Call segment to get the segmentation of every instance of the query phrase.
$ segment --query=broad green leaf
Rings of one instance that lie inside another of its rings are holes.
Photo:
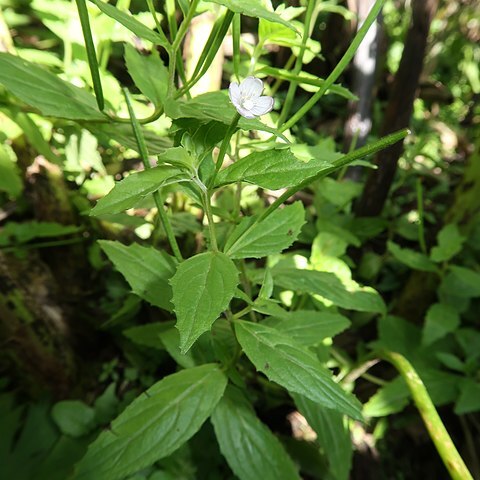
[[[263,66],[256,72],[271,76],[280,79],[298,83],[300,87],[301,87],[308,91],[314,91],[323,86],[325,80],[306,72],[302,72],[296,75],[288,70],[267,66]],[[327,91],[326,94],[333,93],[343,97],[349,100],[358,100],[358,97],[342,86],[334,83]],[[314,88],[308,88],[308,86],[312,87]]]
[[[110,428],[103,431],[89,447],[87,454],[77,465],[75,480],[113,480],[122,479],[148,466],[172,453],[194,435],[210,415],[223,394],[227,383],[227,379],[217,364],[207,364],[202,366],[184,370],[164,378],[134,400],[112,423]]]
[[[135,84],[144,95],[152,101],[155,106],[159,106],[163,104],[167,95],[168,79],[168,71],[161,60],[157,50],[153,49],[149,55],[143,55],[136,50],[133,46],[125,43],[125,58],[127,69]]]
[[[91,94],[84,90],[68,83],[46,70],[36,65],[9,54],[0,52],[0,84],[4,85],[6,89],[28,105],[36,108],[42,115],[77,120],[103,120],[107,117],[98,110],[95,98]]]
[[[163,350],[164,346],[160,338],[160,334],[172,326],[171,322],[155,322],[147,324],[131,327],[123,331],[122,334],[128,338],[136,344],[149,347]]]
[[[105,3],[101,0],[89,0],[93,3],[105,14],[118,22],[139,37],[148,40],[154,44],[162,46],[168,50],[170,48],[170,44],[162,31],[158,32],[158,33],[152,30],[137,20],[131,15],[124,12],[107,3]]]
[[[348,480],[351,467],[353,454],[352,443],[348,426],[342,414],[320,406],[302,395],[292,394],[293,398],[297,407],[302,415],[307,419],[308,423],[314,430],[317,434],[317,440],[328,460],[330,473],[334,480]]]
[[[448,261],[461,251],[465,238],[460,233],[457,226],[454,224],[449,224],[442,228],[437,237],[438,246],[433,247],[431,251],[430,258],[435,262],[441,262]]]
[[[125,278],[131,287],[133,292],[153,305],[157,306],[166,310],[171,311],[172,307],[170,300],[172,296],[171,288],[168,282],[175,272],[176,260],[164,252],[155,249],[151,247],[143,247],[137,244],[126,246],[119,242],[113,241],[100,240],[99,243],[104,251],[115,266]]]
[[[477,272],[471,269],[454,265],[450,265],[449,271],[445,277],[441,288],[444,288],[452,294],[461,297],[471,298],[480,296],[480,273]]]
[[[457,311],[448,305],[446,305],[439,303],[431,305],[427,312],[426,316],[425,325],[423,331],[422,344],[428,345],[443,337],[449,333],[454,331],[460,324],[460,317]]]
[[[209,330],[216,319],[228,306],[235,292],[238,281],[238,272],[232,260],[220,252],[206,252],[192,257],[181,263],[170,282],[172,287],[174,309],[177,316],[177,328],[180,333],[180,346],[182,353],[186,352],[201,334]]]
[[[179,182],[188,180],[191,176],[175,167],[165,165],[161,165],[156,167],[136,173],[132,173],[121,181],[115,184],[114,188],[104,197],[100,199],[90,213],[90,215],[97,216],[108,214],[118,213],[133,207],[141,200],[148,195],[153,193],[164,186]]]
[[[6,192],[10,196],[16,198],[21,193],[23,186],[20,170],[15,162],[11,160],[5,148],[0,143],[0,191]]]
[[[219,91],[215,92],[211,92],[200,95],[188,101],[167,99],[165,103],[165,112],[171,119],[190,118],[194,118],[201,122],[217,121],[225,124],[230,125],[236,115],[236,110],[230,102],[226,91]],[[288,142],[284,136],[275,129],[264,124],[257,119],[248,119],[241,117],[238,123],[239,128],[246,130],[253,130],[266,131],[282,138]]]
[[[337,276],[331,273],[297,269],[293,268],[273,268],[272,271],[275,285],[294,291],[315,295],[319,295],[337,306],[347,309],[362,311],[381,313],[385,313],[385,305],[380,295],[374,289],[367,287],[361,287],[353,283],[348,288],[339,280]]]
[[[476,412],[480,410],[480,383],[471,379],[464,379],[460,385],[460,394],[457,401],[456,401],[454,410],[457,415],[462,415],[467,413]]]
[[[292,25],[277,14],[265,8],[263,3],[259,0],[204,0],[210,3],[215,3],[226,7],[233,12],[242,14],[250,17],[259,18],[281,24],[296,32],[296,30]]]
[[[235,326],[237,338],[247,356],[257,369],[266,375],[270,380],[275,382],[292,392],[300,394],[325,407],[339,411],[357,419],[361,419],[361,405],[355,397],[345,391],[334,381],[330,372],[325,368],[311,351],[299,345],[287,335],[267,326],[244,321],[236,321]]]
[[[221,451],[235,475],[241,480],[296,480],[300,479],[296,467],[280,442],[264,424],[257,417],[251,405],[244,397],[241,392],[233,387],[228,387],[224,395],[213,412],[211,419]]]
[[[388,240],[387,244],[388,250],[397,260],[411,268],[417,270],[432,272],[438,272],[437,266],[425,255],[419,252],[406,248],[401,248],[396,244]]]
[[[18,244],[23,244],[35,239],[51,238],[55,238],[80,232],[82,228],[72,225],[63,225],[52,222],[45,222],[30,221],[22,223],[10,222],[6,223],[5,226],[0,229],[0,246],[6,246]]]
[[[345,330],[350,325],[350,321],[342,315],[328,312],[307,310],[287,311],[285,317],[279,319],[274,317],[268,318],[261,323],[266,325],[271,326],[294,339],[295,341],[304,346],[310,346],[321,342],[324,338],[331,337]]]
[[[259,152],[255,152],[247,156],[242,158],[221,171],[218,176],[217,183],[219,186],[240,181],[248,182],[261,187],[274,190],[283,188],[296,186],[308,178],[316,175],[322,171],[332,168],[332,165],[322,158],[312,159],[307,162],[301,161],[288,149],[272,149]]]
[[[409,402],[410,394],[407,386],[402,377],[399,376],[380,388],[368,401],[364,406],[363,413],[366,417],[381,417],[390,415],[402,411]]]
[[[74,400],[65,400],[57,403],[53,406],[51,414],[53,419],[63,434],[73,437],[80,437],[86,435],[91,432],[96,425],[95,416],[95,412],[93,408],[80,401]]]
[[[290,246],[297,238],[305,221],[305,212],[301,202],[294,202],[296,203],[284,207],[275,211],[265,219],[255,224],[255,217],[247,217],[242,220],[229,237],[225,246],[225,253],[230,257],[235,259],[244,258],[260,258],[275,253],[279,253]]]

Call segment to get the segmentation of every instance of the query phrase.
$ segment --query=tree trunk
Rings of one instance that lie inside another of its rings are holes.
[[[426,50],[429,28],[437,8],[438,0],[412,0],[412,20],[406,39],[403,54],[393,84],[389,103],[387,107],[381,132],[383,136],[404,128],[408,127],[413,109],[413,105],[417,90]],[[374,162],[379,168],[370,172],[362,195],[355,208],[356,216],[375,216],[381,213],[395,175],[398,160],[403,151],[403,144],[399,142],[376,155]]]

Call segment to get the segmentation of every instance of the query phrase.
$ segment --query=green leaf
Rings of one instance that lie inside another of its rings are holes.
[[[104,430],[90,446],[86,455],[77,466],[76,480],[113,480],[122,479],[135,472],[152,464],[156,461],[169,455],[193,436],[209,416],[224,393],[227,379],[217,364],[208,364],[182,371],[166,377],[154,385],[132,402],[112,423],[108,430]]]
[[[144,95],[150,99],[155,106],[163,105],[167,95],[168,79],[168,71],[160,58],[158,51],[154,49],[149,55],[143,55],[129,44],[125,44],[125,58],[127,69],[135,84]]]
[[[280,79],[298,83],[299,86],[309,91],[315,91],[317,90],[302,86],[311,86],[319,88],[323,86],[325,80],[306,72],[302,72],[297,75],[288,70],[267,66],[263,66],[255,72],[258,73],[265,74]],[[329,88],[326,93],[327,94],[331,93],[336,94],[349,100],[358,100],[358,97],[342,86],[337,84],[333,84]]]
[[[220,171],[217,182],[218,186],[241,181],[247,182],[261,187],[275,190],[277,189],[296,186],[308,178],[316,175],[322,171],[332,168],[332,165],[323,158],[314,158],[307,162],[301,161],[288,149],[272,149],[259,152],[255,152],[247,156],[240,159],[226,168]]]
[[[218,91],[216,92],[211,92],[200,95],[188,101],[167,99],[165,103],[165,112],[171,119],[190,118],[194,118],[202,122],[217,121],[230,126],[237,113],[230,101],[226,91]],[[239,128],[246,130],[253,130],[266,131],[282,138],[289,143],[285,137],[275,129],[264,124],[257,119],[248,119],[241,117],[238,123]]]
[[[104,197],[100,199],[90,213],[90,215],[97,216],[108,214],[118,213],[133,207],[148,195],[153,193],[164,186],[179,182],[188,180],[191,176],[175,167],[165,165],[161,165],[156,167],[136,173],[132,173],[121,181],[115,184],[114,188]]]
[[[228,387],[225,394],[216,407],[211,418],[221,451],[235,475],[241,480],[284,480],[300,480],[296,467],[280,442],[264,424],[257,417],[252,407],[239,390],[233,387]]]
[[[158,33],[152,30],[137,20],[131,15],[119,10],[113,6],[100,0],[89,0],[93,3],[105,14],[118,22],[139,37],[148,40],[154,44],[162,46],[167,50],[170,48],[170,44],[162,31]]]
[[[152,247],[143,247],[137,244],[126,246],[119,242],[113,241],[100,240],[99,242],[101,247],[115,266],[125,278],[131,287],[133,292],[153,305],[157,306],[171,312],[172,308],[170,301],[172,293],[168,280],[174,275],[176,266],[176,260],[164,252],[157,250]]]
[[[171,322],[155,322],[148,324],[135,326],[127,329],[122,332],[124,335],[136,344],[149,347],[163,350],[164,346],[159,335],[171,327]]]
[[[390,415],[402,411],[409,402],[410,396],[409,390],[403,378],[399,376],[380,388],[368,401],[364,406],[363,413],[366,417],[381,417]]]
[[[307,310],[287,311],[285,317],[280,319],[273,317],[267,319],[261,323],[270,326],[289,336],[304,346],[309,346],[317,344],[327,337],[331,337],[343,331],[350,326],[351,322],[347,318],[342,315],[328,312]]]
[[[177,316],[177,327],[180,333],[180,346],[182,353],[186,352],[201,334],[209,330],[216,319],[228,306],[235,292],[238,281],[238,272],[233,262],[224,254],[220,252],[206,252],[192,257],[181,263],[170,282],[173,290],[173,299],[174,309]]]
[[[309,424],[317,434],[317,440],[328,460],[329,466],[329,471],[333,479],[338,480],[348,480],[351,467],[353,454],[352,443],[348,426],[342,414],[319,406],[307,398],[297,394],[292,394],[294,401],[301,414],[305,417]]]
[[[105,116],[98,110],[95,97],[86,91],[62,80],[48,71],[36,65],[9,54],[0,52],[0,84],[4,85],[6,89],[28,105],[36,108],[42,115],[77,120],[105,120]]]
[[[380,295],[374,290],[369,287],[361,287],[352,282],[351,286],[347,287],[339,280],[337,276],[331,273],[297,269],[293,268],[273,268],[272,271],[275,285],[279,286],[285,289],[314,295],[318,295],[338,306],[347,309],[362,311],[381,313],[385,313],[385,305]]]
[[[305,212],[301,202],[295,202],[294,204],[286,206],[282,209],[278,209],[265,219],[255,224],[256,217],[247,217],[242,220],[229,237],[225,246],[225,253],[230,257],[235,259],[244,258],[260,258],[275,253],[279,253],[290,246],[297,238],[305,221]]]
[[[438,272],[437,266],[425,255],[419,252],[406,248],[401,248],[396,244],[388,240],[387,244],[388,250],[397,260],[411,268],[415,270],[425,271],[432,272]]]
[[[226,7],[233,12],[256,18],[261,18],[268,21],[281,24],[296,32],[296,30],[292,25],[277,14],[265,8],[260,0],[204,0],[210,3],[215,3]]]
[[[448,261],[461,251],[465,238],[460,233],[457,226],[454,224],[449,224],[442,228],[437,237],[438,246],[433,247],[431,251],[430,258],[435,262],[441,262]]]
[[[457,311],[448,305],[438,303],[431,305],[427,312],[425,325],[423,331],[422,343],[425,345],[429,345],[439,339],[442,338],[449,333],[455,331],[460,324],[460,317]]]
[[[72,400],[68,400],[64,401],[61,401],[55,404],[52,409],[52,417],[59,428],[61,432],[72,437],[80,437],[91,432],[96,425],[94,409],[80,401]]]
[[[441,288],[445,288],[446,292],[460,297],[467,298],[480,297],[480,273],[467,268],[454,265],[450,265],[448,274],[444,278],[443,283]]]
[[[82,228],[72,225],[63,225],[52,222],[45,222],[30,221],[22,223],[12,222],[7,223],[0,231],[0,246],[5,246],[28,243],[30,241],[34,239],[55,238],[80,232]]]
[[[3,145],[0,144],[0,191],[4,191],[10,196],[14,198],[19,196],[23,188],[23,184],[20,171],[17,165],[9,156]]]
[[[460,385],[460,394],[456,403],[454,410],[457,415],[462,415],[467,413],[476,412],[480,410],[480,383],[470,379],[465,379]]]
[[[236,321],[235,328],[237,338],[247,356],[257,369],[263,373],[271,380],[279,384],[291,392],[298,393],[325,407],[339,411],[357,419],[361,419],[361,405],[354,396],[344,391],[332,378],[330,373],[310,350],[299,345],[287,335],[265,325],[242,321]]]

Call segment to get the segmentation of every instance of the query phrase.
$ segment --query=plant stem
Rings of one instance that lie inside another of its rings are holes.
[[[167,214],[164,208],[164,201],[159,189],[153,193],[153,196],[157,209],[159,215],[168,240],[175,257],[179,262],[183,260],[182,256]],[[152,167],[151,166],[148,157],[148,152],[147,148],[141,127],[135,116],[128,89],[123,88],[123,92],[125,97],[130,117],[133,130],[137,143],[142,162],[146,170]]]
[[[204,211],[207,217],[208,225],[210,236],[210,241],[211,247],[213,251],[218,251],[218,243],[217,243],[215,227],[212,212],[211,213],[210,198],[206,193],[202,195],[203,199],[203,203]]]
[[[297,75],[301,72],[303,64],[303,58],[306,48],[307,42],[310,36],[313,13],[314,13],[317,2],[316,0],[311,0],[308,2],[304,22],[304,28],[302,40],[299,53],[296,59],[293,74]],[[279,126],[283,124],[290,111],[295,95],[298,83],[297,81],[292,81],[289,86],[284,104],[280,115],[276,124]]]
[[[380,356],[395,366],[407,384],[412,396],[414,402],[423,420],[429,434],[452,479],[455,480],[474,480],[471,475],[456,448],[443,423],[436,410],[424,384],[413,367],[407,359],[400,354],[382,349]]]
[[[381,10],[385,1],[386,0],[377,0],[369,13],[362,26],[358,31],[351,44],[338,64],[327,78],[322,86],[288,121],[279,128],[280,132],[282,132],[290,128],[298,122],[319,100],[347,67],[363,39],[367,33],[370,27],[377,17]]]
[[[417,200],[417,209],[419,218],[418,222],[418,227],[419,243],[422,253],[426,254],[427,252],[424,230],[424,225],[423,190],[421,180],[420,178],[417,178],[416,186]]]

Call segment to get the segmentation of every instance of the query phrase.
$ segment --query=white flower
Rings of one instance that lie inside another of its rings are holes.
[[[269,96],[262,96],[263,88],[263,82],[258,78],[250,76],[239,84],[235,82],[232,82],[229,87],[229,93],[230,99],[240,115],[251,120],[257,116],[264,115],[272,110],[274,103],[274,99]]]

